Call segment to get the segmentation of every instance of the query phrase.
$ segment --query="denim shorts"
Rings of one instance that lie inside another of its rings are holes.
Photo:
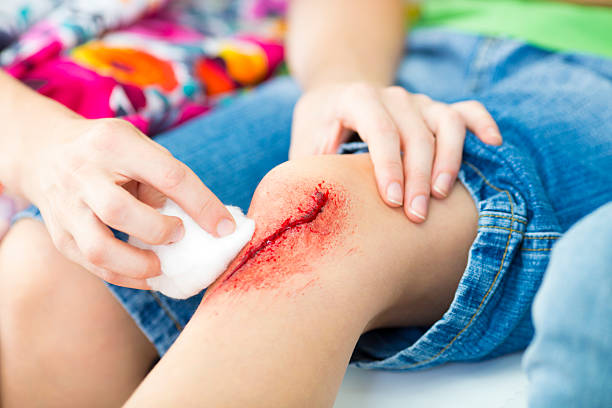
[[[442,29],[419,29],[410,34],[406,46],[410,51],[399,65],[397,83],[412,92],[425,94],[447,103],[474,98],[484,104],[498,123],[505,141],[498,147],[484,145],[471,134],[467,136],[459,178],[473,197],[479,213],[478,233],[469,253],[468,263],[451,305],[442,318],[430,327],[411,327],[375,330],[361,336],[351,362],[363,368],[402,370],[420,369],[451,361],[469,361],[485,359],[525,348],[533,336],[530,308],[548,263],[551,249],[560,236],[576,221],[612,199],[612,61],[588,55],[550,52],[515,40],[480,36]],[[293,106],[301,93],[290,78],[278,78],[239,98],[232,104],[157,137],[157,141],[193,169],[222,201],[239,206],[246,210],[258,182],[271,168],[287,159]],[[186,300],[174,300],[152,291],[142,291],[107,285],[162,355],[172,345],[199,304],[202,294]],[[341,147],[341,153],[358,153],[368,151],[364,143],[352,143]],[[40,217],[37,210],[32,208],[18,216]]]

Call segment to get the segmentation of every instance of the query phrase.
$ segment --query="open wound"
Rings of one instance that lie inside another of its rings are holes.
[[[266,197],[259,197],[258,201],[253,203],[252,211],[256,219],[257,225],[255,236],[230,265],[227,272],[222,276],[217,290],[228,292],[239,290],[246,291],[252,289],[274,288],[294,275],[311,272],[314,263],[323,256],[341,245],[347,230],[348,220],[348,202],[344,189],[321,182],[314,187],[312,182],[300,189],[286,190],[292,196],[266,203]]]

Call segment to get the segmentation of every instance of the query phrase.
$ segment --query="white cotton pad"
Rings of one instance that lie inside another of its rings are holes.
[[[130,237],[128,242],[137,247],[154,251],[161,261],[162,275],[146,280],[151,288],[167,296],[179,299],[185,299],[197,294],[215,281],[226,269],[229,264],[253,236],[255,225],[254,221],[246,217],[238,207],[226,206],[236,223],[236,229],[234,233],[222,238],[216,238],[203,229],[194,221],[174,202],[167,200],[165,206],[159,211],[163,214],[181,218],[184,224],[185,232],[184,238],[175,244],[167,245],[151,246],[143,243],[136,238]]]

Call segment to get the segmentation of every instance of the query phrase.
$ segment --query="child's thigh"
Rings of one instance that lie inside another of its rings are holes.
[[[64,403],[68,405],[88,405],[94,400],[117,404],[128,396],[146,374],[157,357],[156,351],[101,280],[65,258],[55,248],[43,224],[34,220],[21,220],[15,224],[0,245],[0,338],[3,399],[17,406],[40,403]],[[25,392],[33,387],[37,389],[37,393]],[[44,361],[44,371],[39,368]]]

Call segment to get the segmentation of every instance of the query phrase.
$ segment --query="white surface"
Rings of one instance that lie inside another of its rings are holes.
[[[147,245],[130,236],[129,243],[140,248],[152,249],[159,257],[163,274],[146,280],[151,288],[173,298],[184,299],[196,294],[213,283],[216,278],[224,272],[229,264],[252,237],[255,227],[254,221],[246,217],[238,207],[226,206],[236,223],[236,230],[230,235],[220,238],[216,238],[204,230],[194,221],[174,202],[167,200],[165,206],[159,211],[163,214],[181,218],[185,229],[185,235],[179,242],[169,245],[153,246]]]
[[[419,372],[400,372],[368,371],[351,367],[347,371],[334,408],[360,408],[421,407],[434,408],[438,407],[467,408],[523,408],[527,406],[526,399],[527,380],[520,367],[522,354],[519,353],[483,362],[471,363],[451,364]]]

